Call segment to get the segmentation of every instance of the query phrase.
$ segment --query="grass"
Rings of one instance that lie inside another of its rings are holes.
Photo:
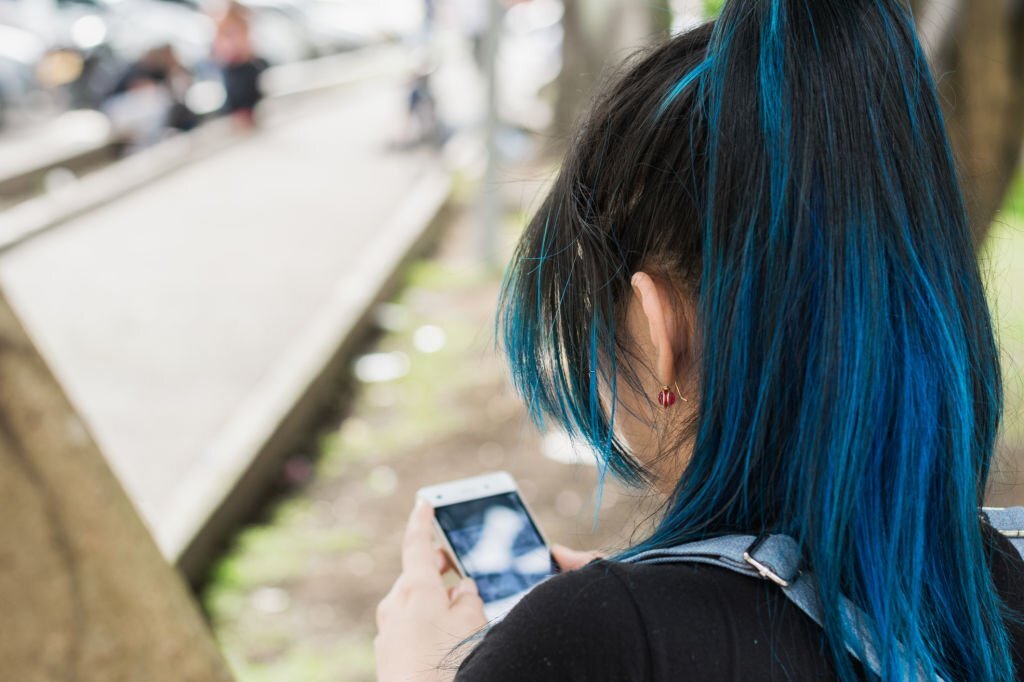
[[[1004,420],[1003,444],[1008,450],[1017,451],[1024,449],[1024,330],[1024,181],[1018,177],[1004,210],[996,220],[980,255],[981,267],[987,283],[989,298],[1002,356],[1006,401]]]
[[[1018,173],[1011,188],[1009,195],[1004,205],[1002,218],[1007,221],[1014,222],[1018,224],[1024,224],[1024,173]]]
[[[287,585],[294,577],[302,575],[320,556],[367,547],[369,538],[342,526],[315,523],[316,514],[309,499],[301,497],[288,497],[277,504],[268,523],[249,526],[235,538],[231,551],[215,565],[203,599],[206,610],[221,621],[232,621],[241,617],[253,592],[260,587]]]
[[[254,663],[246,658],[229,656],[229,661],[238,678],[247,682],[270,682],[328,680],[340,670],[345,670],[348,674],[371,676],[374,670],[374,661],[372,653],[360,642],[340,642],[326,655],[323,648],[299,645],[287,648],[275,660],[273,665]]]
[[[705,16],[710,19],[718,16],[721,11],[724,4],[724,0],[704,0],[704,8]]]

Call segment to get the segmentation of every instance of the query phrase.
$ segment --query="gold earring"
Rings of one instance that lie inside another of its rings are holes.
[[[678,382],[674,382],[674,386],[676,391],[676,393],[683,402],[688,402],[688,401],[683,395],[678,386]]]

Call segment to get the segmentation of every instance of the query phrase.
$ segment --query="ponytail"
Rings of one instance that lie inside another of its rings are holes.
[[[1008,640],[982,548],[978,515],[1001,409],[998,357],[957,179],[931,77],[907,9],[893,0],[736,0],[727,2],[708,47],[709,72],[701,82],[708,134],[701,289],[703,411],[693,461],[679,484],[670,514],[649,542],[656,545],[725,525],[773,529],[799,537],[821,588],[828,640],[842,680],[855,679],[845,647],[851,633],[838,612],[836,595],[844,592],[868,613],[886,679],[909,679],[913,672],[898,666],[916,661],[931,679],[1013,680]]]

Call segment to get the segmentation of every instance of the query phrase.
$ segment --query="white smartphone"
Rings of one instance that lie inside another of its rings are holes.
[[[501,618],[534,586],[558,571],[546,541],[519,494],[514,479],[506,472],[497,472],[422,488],[416,495],[431,504],[435,512],[435,528],[439,540],[452,557],[459,572],[475,581],[484,604],[485,613],[490,620]]]

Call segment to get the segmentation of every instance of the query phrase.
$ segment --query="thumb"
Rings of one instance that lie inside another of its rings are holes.
[[[479,600],[479,594],[475,582],[470,578],[462,578],[459,582],[453,589],[451,595],[451,599],[454,604],[465,598],[475,597]]]
[[[483,603],[476,586],[475,582],[469,578],[463,578],[452,590],[450,607],[452,610],[483,614]]]
[[[575,550],[559,544],[553,544],[551,547],[552,554],[560,568],[564,571],[571,571],[582,567],[594,560],[602,558],[602,556],[596,552]]]

